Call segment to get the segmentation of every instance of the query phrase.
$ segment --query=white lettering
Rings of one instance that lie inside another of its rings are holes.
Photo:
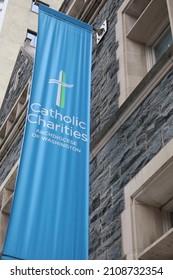
[[[75,138],[81,140],[85,142],[89,140],[88,139],[87,134],[81,133],[84,132],[87,128],[87,124],[83,121],[79,120],[79,118],[75,116],[71,116],[65,115],[65,116],[59,113],[58,110],[54,110],[51,108],[48,109],[43,107],[40,103],[32,103],[30,106],[30,112],[28,115],[28,121],[32,124],[36,124],[41,127],[47,128],[55,132],[60,133],[63,135],[67,135],[70,138]],[[66,140],[63,140],[64,143],[71,143],[67,141],[68,138],[61,137]]]

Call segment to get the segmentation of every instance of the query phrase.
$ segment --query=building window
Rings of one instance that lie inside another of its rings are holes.
[[[171,31],[170,26],[161,34],[161,35],[155,44],[153,48],[154,49],[154,53],[156,61],[158,60],[170,45],[171,45],[172,41],[173,40]]]
[[[68,3],[72,3],[68,6],[70,7],[68,8],[66,13],[71,16],[73,17],[77,17],[78,14],[83,6],[85,2],[85,0],[79,0],[81,1],[75,0],[72,1]]]
[[[153,66],[161,57],[172,43],[173,25],[173,5],[171,0],[147,0],[143,1],[129,0],[125,0],[123,4],[118,11],[117,17],[118,17],[116,28],[117,41],[119,42],[119,47],[117,51],[117,55],[119,62],[120,68],[118,76],[121,94],[120,95],[119,103],[120,107],[122,104],[146,75]]]
[[[122,239],[124,253],[127,259],[158,260],[164,260],[173,259],[173,242],[172,244],[173,236],[173,183],[172,179],[173,161],[173,139],[133,178],[124,188],[125,205],[125,209],[122,214]]]
[[[173,196],[169,193],[173,188],[173,184],[167,185],[165,182],[165,188],[163,191],[162,184],[163,183],[162,178],[158,178],[154,180],[160,184],[156,185],[154,181],[150,186],[150,184],[133,198],[133,208],[134,214],[133,218],[133,223],[135,235],[135,243],[137,254],[138,259],[173,259],[173,245],[172,247],[173,229],[172,220],[171,220],[173,208]],[[165,177],[170,172],[166,169],[162,175]],[[170,245],[168,250],[167,245]],[[145,225],[144,223],[140,221],[145,221]]]
[[[32,0],[31,11],[32,11],[36,13],[38,13],[39,6],[39,2],[40,3],[44,5],[49,6],[48,4],[38,0]]]
[[[26,40],[27,38],[30,42],[30,46],[35,47],[36,47],[37,39],[37,33],[36,32],[29,29],[27,29]]]

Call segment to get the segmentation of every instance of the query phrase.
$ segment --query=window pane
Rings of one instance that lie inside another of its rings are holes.
[[[27,33],[26,38],[30,40],[30,45],[34,47],[36,47],[37,38],[37,34],[36,33],[31,31],[32,30],[28,30]]]
[[[38,13],[39,8],[38,4],[39,6],[39,2],[40,3],[46,6],[50,6],[48,4],[38,0],[37,1],[33,0],[32,1],[31,11],[36,12],[34,13]]]
[[[166,50],[172,42],[173,41],[170,27],[163,35],[159,41],[154,48],[156,60],[158,60]]]
[[[34,12],[38,13],[38,5],[35,4],[35,0],[33,0],[32,3],[31,11],[32,10]]]

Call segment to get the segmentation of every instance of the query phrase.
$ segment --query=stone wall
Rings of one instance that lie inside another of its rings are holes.
[[[124,208],[123,189],[126,184],[158,153],[167,142],[173,138],[173,69],[166,76],[148,96],[132,115],[122,125],[119,129],[103,148],[92,160],[90,164],[90,259],[120,259],[125,258],[122,251],[121,240],[121,223],[120,216]],[[91,149],[95,148],[99,140],[99,135],[103,136],[110,124],[111,118],[119,113],[118,104],[118,100],[120,89],[117,80],[117,72],[119,68],[118,62],[116,59],[116,52],[118,45],[115,32],[116,18],[116,12],[123,1],[110,1],[108,0],[96,19],[94,24],[99,27],[106,18],[108,21],[108,31],[102,40],[97,46],[94,34],[93,43],[92,84],[91,107]]]
[[[33,66],[33,58],[22,48],[20,51],[11,77],[6,94],[1,108],[0,117],[0,127],[10,112],[18,97],[21,94],[29,79],[31,79],[32,72]],[[22,141],[23,133],[23,129],[22,129],[13,142],[13,144],[7,149],[6,154],[1,163],[0,174],[0,184],[1,184],[19,158]]]
[[[120,215],[124,208],[123,193],[123,187],[158,153],[167,142],[173,138],[173,71],[172,69],[138,108],[120,128],[105,146],[92,161],[90,165],[90,254],[90,259],[120,259],[124,257],[121,251],[121,232]]]
[[[8,86],[3,102],[1,107],[0,116],[0,127],[4,121],[11,110],[16,100],[23,90],[26,84],[31,77],[32,73],[33,65],[33,58],[23,49],[25,48],[21,48],[18,55]]]
[[[116,51],[118,44],[116,41],[115,26],[117,17],[116,16],[117,11],[119,7],[123,1],[118,0],[114,1],[108,0],[105,4],[95,20],[93,24],[99,28],[106,18],[107,22],[108,30],[104,37],[99,44],[96,44],[96,33],[94,33],[93,40],[92,68],[92,82],[91,105],[91,142],[95,136],[106,124],[114,113],[117,111],[118,107],[119,85],[117,83],[117,72],[119,68],[118,62],[116,59]]]

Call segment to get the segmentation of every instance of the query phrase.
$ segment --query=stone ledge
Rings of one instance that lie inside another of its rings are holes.
[[[168,260],[168,259],[172,260],[173,258],[172,244],[173,242],[173,228],[163,235],[152,244],[146,248],[143,252],[138,255],[138,259],[143,260]]]

